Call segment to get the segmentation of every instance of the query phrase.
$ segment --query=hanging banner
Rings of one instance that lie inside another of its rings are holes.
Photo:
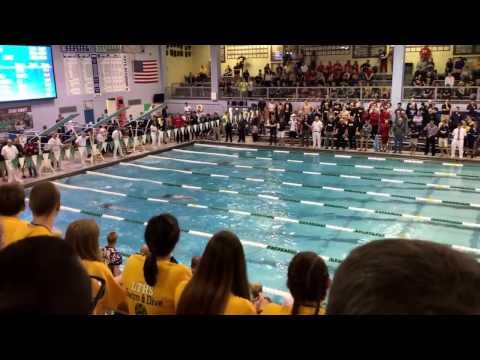
[[[33,128],[33,119],[31,110],[31,106],[24,106],[22,107],[14,107],[4,108],[0,109],[0,132],[10,132],[24,130]]]
[[[99,70],[97,54],[91,54],[92,70],[94,89],[95,96],[96,95],[101,95],[100,85],[100,81]]]

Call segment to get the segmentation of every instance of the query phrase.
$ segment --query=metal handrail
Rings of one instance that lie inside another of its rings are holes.
[[[403,86],[403,100],[409,100],[413,98],[417,100],[422,100],[443,101],[448,100],[456,102],[461,102],[480,101],[480,86]]]

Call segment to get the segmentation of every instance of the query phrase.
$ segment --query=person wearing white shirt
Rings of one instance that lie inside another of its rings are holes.
[[[320,149],[321,147],[321,133],[323,126],[322,122],[320,120],[319,116],[315,116],[315,120],[312,125],[312,130],[313,146],[314,150],[315,148]]]
[[[445,81],[444,83],[445,87],[453,87],[454,85],[455,80],[454,76],[450,73],[445,77]]]
[[[112,136],[112,137],[114,144],[113,157],[114,159],[117,158],[117,152],[122,157],[124,156],[123,153],[122,147],[120,142],[122,138],[122,135],[119,129],[117,128],[113,131]]]
[[[47,145],[47,149],[53,154],[52,159],[53,167],[57,167],[59,170],[61,167],[61,153],[62,143],[57,133],[56,133],[48,140]]]
[[[297,135],[297,120],[296,115],[295,113],[290,116],[289,126],[290,124],[290,129],[289,136],[292,147],[295,139]]]
[[[83,131],[81,135],[81,136],[76,139],[75,143],[77,144],[80,157],[81,164],[84,165],[85,163],[85,159],[87,151],[86,144],[87,146],[87,140],[86,135]]]
[[[96,137],[96,140],[98,144],[98,148],[100,149],[100,152],[105,152],[106,150],[106,145],[107,147],[106,141],[107,133],[106,129],[102,126],[99,130]]]
[[[457,127],[453,130],[452,134],[451,153],[451,158],[455,157],[456,148],[458,147],[459,154],[459,158],[462,159],[463,157],[463,153],[464,139],[466,135],[466,130],[463,128],[461,123],[459,123]]]
[[[16,178],[15,174],[16,172],[14,167],[12,163],[13,160],[17,158],[18,154],[18,149],[13,145],[12,140],[9,139],[6,145],[2,148],[1,153],[1,154],[4,158],[8,177],[8,182],[15,182]]]
[[[156,125],[152,122],[152,123],[150,126],[150,133],[152,142],[152,146],[157,147],[158,145],[157,141],[158,129]]]

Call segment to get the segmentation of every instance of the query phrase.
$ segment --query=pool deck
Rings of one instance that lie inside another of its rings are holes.
[[[376,152],[371,149],[366,151],[321,149],[314,149],[311,147],[304,147],[297,145],[271,146],[268,141],[261,141],[253,142],[249,136],[244,143],[233,142],[206,140],[201,139],[183,143],[168,143],[155,148],[147,145],[143,151],[136,151],[125,156],[114,159],[110,154],[104,156],[105,160],[91,165],[82,166],[79,161],[62,161],[62,169],[51,173],[45,174],[36,178],[25,178],[22,182],[25,187],[30,187],[37,183],[44,181],[53,181],[64,177],[77,175],[88,171],[92,171],[120,163],[121,162],[135,160],[145,156],[170,150],[175,148],[186,147],[196,143],[212,144],[225,146],[240,147],[255,147],[263,149],[285,149],[309,152],[348,154],[364,155],[388,158],[395,158],[443,161],[461,163],[480,164],[480,158],[475,158],[453,159],[448,156],[425,156],[423,152],[417,152],[411,156],[410,151],[405,151],[401,154],[394,154],[390,152]]]

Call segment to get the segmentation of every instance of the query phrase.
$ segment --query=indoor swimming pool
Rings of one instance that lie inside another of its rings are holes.
[[[480,248],[480,170],[476,165],[453,163],[448,160],[416,160],[379,155],[316,153],[285,149],[279,150],[233,147],[198,143],[191,146],[173,149],[165,152],[55,181],[62,193],[62,209],[55,226],[64,232],[70,222],[80,218],[94,217],[102,229],[101,242],[105,244],[108,232],[115,231],[119,234],[118,248],[127,254],[139,251],[143,241],[144,223],[157,213],[168,212],[176,216],[183,234],[173,255],[181,262],[188,265],[192,256],[201,254],[210,235],[221,229],[230,229],[244,242],[250,282],[259,282],[275,294],[286,290],[286,272],[289,261],[296,251],[312,250],[325,257],[332,275],[341,260],[356,246],[372,240],[387,237],[430,240],[473,251]]]

